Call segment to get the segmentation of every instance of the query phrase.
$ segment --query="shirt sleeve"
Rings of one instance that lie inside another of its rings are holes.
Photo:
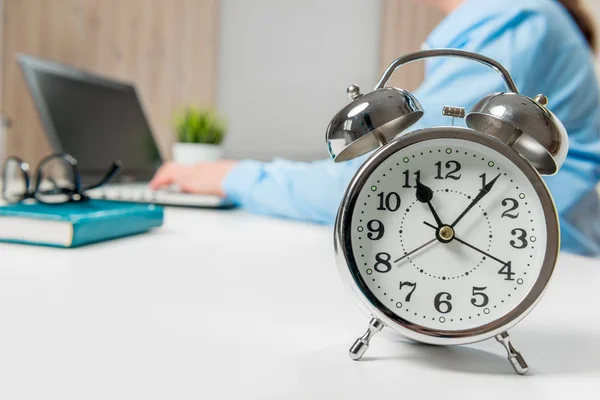
[[[366,157],[365,156],[342,163],[335,163],[329,159],[310,162],[300,162],[278,159],[271,162],[263,162],[246,160],[238,163],[225,179],[224,189],[229,199],[235,204],[241,206],[254,213],[315,222],[319,223],[330,224],[334,222],[339,204],[352,177]]]

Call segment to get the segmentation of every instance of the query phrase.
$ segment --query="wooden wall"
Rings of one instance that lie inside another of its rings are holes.
[[[381,55],[381,65],[382,71],[396,58],[401,55],[419,50],[428,35],[442,19],[443,15],[439,10],[419,2],[404,0],[383,0],[382,14]],[[420,61],[397,69],[387,85],[400,87],[409,90],[415,90],[423,79],[424,64]]]
[[[6,134],[6,155],[17,154],[34,164],[50,150],[15,58],[17,52],[28,53],[135,83],[140,94],[163,155],[168,156],[174,137],[171,127],[172,113],[182,106],[190,103],[202,106],[214,105],[216,90],[218,11],[219,0],[4,0],[2,47],[2,92],[0,108],[12,123]]]
[[[0,38],[0,65],[1,69],[0,112],[7,115],[12,125],[6,134],[6,154],[18,154],[34,164],[50,150],[14,56],[18,52],[29,53],[133,82],[137,85],[163,154],[168,157],[170,146],[174,139],[170,125],[173,112],[184,104],[213,105],[215,101],[218,47],[219,0],[0,0],[4,3],[3,34]],[[418,2],[406,0],[383,0],[380,55],[381,70],[399,55],[418,50],[429,33],[443,17],[440,12]],[[389,83],[411,90],[417,87],[423,78],[423,63],[414,63],[397,71]]]

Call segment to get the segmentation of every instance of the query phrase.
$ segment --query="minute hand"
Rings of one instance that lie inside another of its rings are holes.
[[[474,250],[479,252],[484,255],[504,265],[508,265],[509,263],[503,261],[480,249],[468,243],[461,239],[456,236],[454,236],[453,240],[455,240],[468,247]],[[438,228],[431,224],[425,221],[424,224],[432,228],[437,230]]]
[[[453,229],[455,226],[482,198],[489,193],[494,185],[501,175],[501,173],[488,183],[481,189],[479,193],[467,207],[451,225]]]

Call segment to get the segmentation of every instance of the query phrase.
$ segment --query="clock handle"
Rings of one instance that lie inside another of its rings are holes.
[[[383,88],[396,69],[403,65],[416,61],[429,58],[442,57],[455,57],[469,59],[483,64],[493,69],[501,75],[508,89],[512,92],[519,93],[517,88],[509,72],[498,62],[488,57],[468,51],[453,49],[433,49],[429,50],[424,50],[408,54],[400,57],[393,61],[387,68],[377,84],[375,90]]]
[[[495,336],[498,342],[502,344],[507,351],[508,355],[508,359],[516,373],[520,375],[525,375],[528,371],[528,365],[520,353],[520,352],[516,350],[511,341],[508,332],[504,332]]]
[[[349,350],[349,354],[352,359],[356,361],[360,359],[368,349],[371,338],[376,334],[382,330],[384,326],[383,323],[376,318],[373,317],[369,323],[369,327],[366,333],[355,341]]]

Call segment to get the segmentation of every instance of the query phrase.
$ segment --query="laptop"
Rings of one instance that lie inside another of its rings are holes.
[[[230,207],[230,204],[217,196],[186,194],[174,188],[152,191],[148,186],[149,181],[163,161],[153,136],[150,126],[135,88],[132,84],[121,82],[65,65],[19,53],[18,61],[53,151],[69,153],[77,159],[83,184],[92,183],[101,178],[114,160],[121,160],[123,167],[115,182],[86,193],[93,198],[168,205],[219,208]]]

